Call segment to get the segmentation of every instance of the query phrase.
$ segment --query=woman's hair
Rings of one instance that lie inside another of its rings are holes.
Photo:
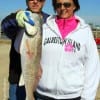
[[[79,1],[77,0],[73,0],[73,2],[76,7],[77,8],[73,11],[75,12],[79,10],[80,8]],[[56,12],[56,6],[57,0],[52,0],[52,5],[55,12]]]

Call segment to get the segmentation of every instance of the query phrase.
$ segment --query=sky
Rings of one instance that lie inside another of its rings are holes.
[[[80,5],[80,9],[76,14],[83,18],[84,19],[89,23],[92,23],[96,25],[100,25],[100,0],[79,0]],[[26,3],[25,1],[27,0],[1,0],[0,3],[0,20],[1,20],[5,17],[11,13],[16,11],[20,9],[25,10],[27,6],[26,7]],[[52,7],[51,2],[53,0],[46,0],[45,5],[43,9],[43,11],[44,11],[50,14],[55,14]]]

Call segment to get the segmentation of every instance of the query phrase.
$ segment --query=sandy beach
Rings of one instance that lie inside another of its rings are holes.
[[[0,100],[7,100],[8,98],[8,91],[9,93],[8,88],[9,87],[8,80],[8,72],[9,58],[10,43],[10,41],[8,40],[1,40],[0,38],[0,91],[1,89],[0,96]],[[96,100],[100,100],[100,86],[98,89]]]
[[[1,89],[0,96],[0,100],[7,100],[8,96],[8,88],[9,86],[8,81],[8,71],[9,59],[9,55],[10,45],[10,41],[6,40],[6,41],[0,39],[0,91]]]

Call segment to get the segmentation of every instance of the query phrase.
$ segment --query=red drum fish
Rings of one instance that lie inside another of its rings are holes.
[[[21,60],[22,72],[25,86],[26,92],[26,100],[35,100],[34,97],[33,93],[35,90],[37,85],[37,81],[36,78],[38,74],[38,72],[40,68],[40,61],[41,55],[42,37],[41,33],[42,35],[42,21],[41,17],[37,14],[36,13],[32,13],[31,18],[31,19],[29,18],[29,19],[27,22],[25,19],[25,32],[23,34],[20,45],[19,50],[20,55],[21,53]],[[29,13],[25,12],[27,16],[28,17],[31,17],[27,14]]]

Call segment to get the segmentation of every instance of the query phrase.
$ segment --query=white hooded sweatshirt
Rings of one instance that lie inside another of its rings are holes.
[[[42,53],[41,64],[43,71],[42,76],[39,83],[37,88],[37,92],[42,95],[48,96],[57,99],[66,99],[73,98],[81,96],[82,99],[80,100],[95,100],[95,97],[97,89],[99,83],[100,75],[100,64],[99,57],[96,44],[91,30],[88,24],[85,23],[80,17],[76,16],[76,17],[79,21],[77,28],[75,30],[68,34],[64,40],[61,37],[61,35],[57,25],[55,21],[55,16],[50,16],[49,18],[48,16],[47,22],[43,25],[43,29],[42,48]]]

